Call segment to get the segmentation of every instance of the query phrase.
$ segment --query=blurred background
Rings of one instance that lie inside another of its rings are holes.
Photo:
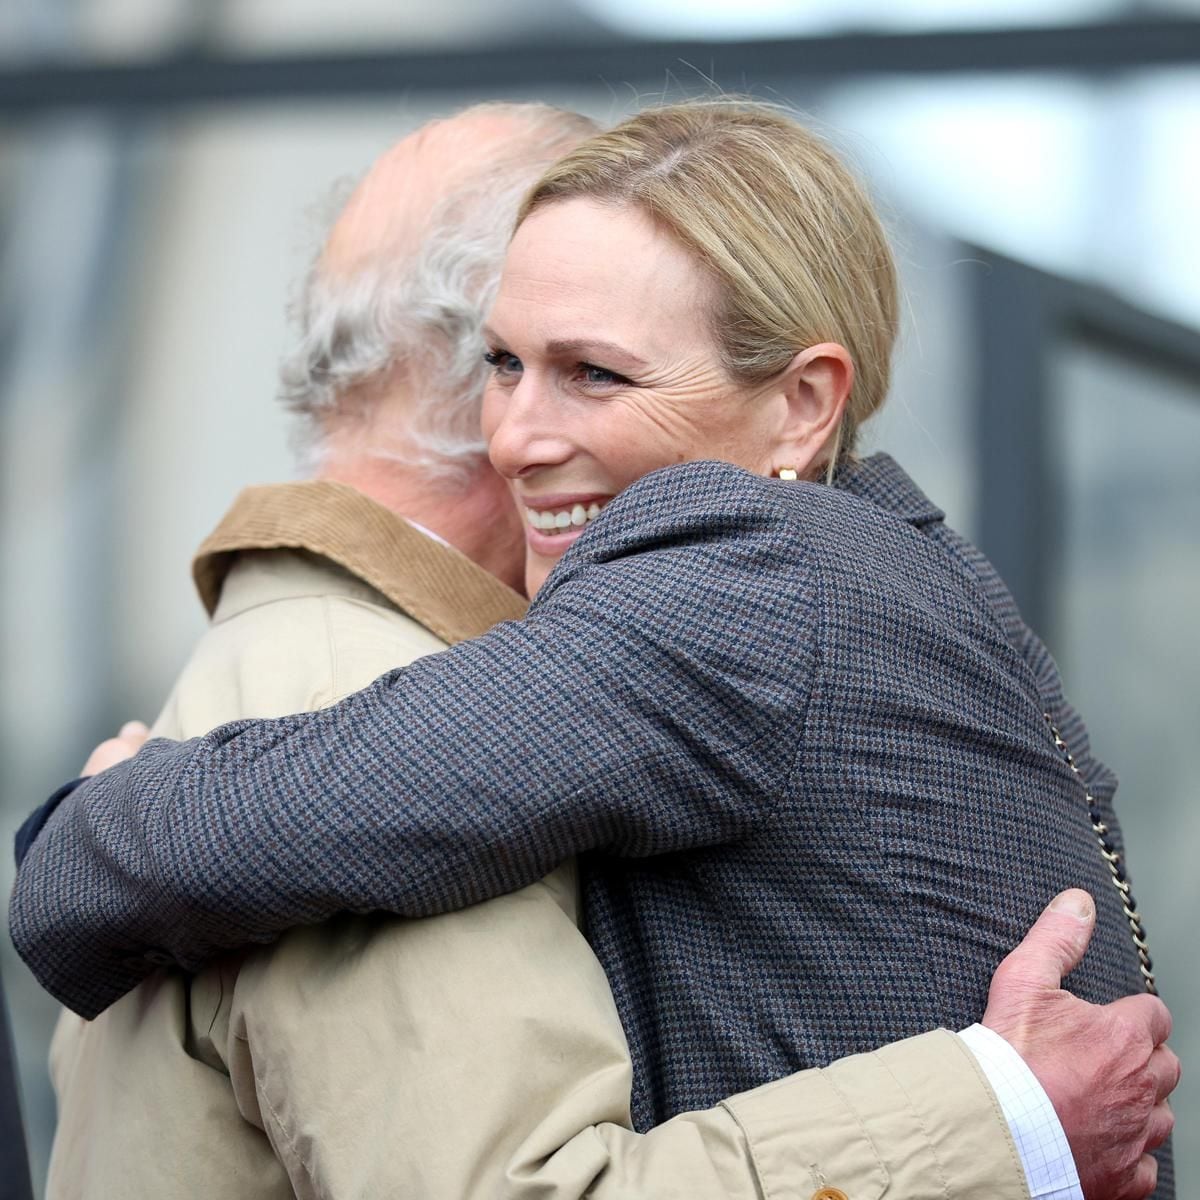
[[[872,433],[996,562],[1056,656],[1100,756],[1115,768],[1132,875],[1188,1075],[1177,1095],[1179,1196],[1200,1180],[1200,1022],[1195,924],[1200,915],[1200,806],[1196,802],[1200,664],[1200,0],[437,0],[0,0],[0,886],[11,887],[11,837],[20,821],[129,715],[152,718],[203,623],[189,578],[190,553],[243,485],[292,477],[287,425],[274,400],[287,301],[321,238],[338,186],[414,125],[482,98],[544,99],[612,122],[646,99],[700,93],[712,84],[792,104],[833,140],[875,190],[905,271],[906,318],[891,401]],[[35,1195],[40,1194],[55,1113],[44,1062],[56,1011],[3,938],[0,966],[16,1047]]]

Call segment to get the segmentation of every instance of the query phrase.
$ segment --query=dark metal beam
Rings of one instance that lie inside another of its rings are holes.
[[[1055,469],[1051,370],[1055,358],[1073,345],[1083,344],[1156,373],[1174,376],[1193,386],[1200,382],[1200,331],[1147,312],[1098,287],[1081,284],[975,246],[965,246],[961,258],[983,266],[969,277],[976,336],[975,372],[976,474],[980,545],[1006,580],[1028,622],[1053,644],[1053,586],[1060,551],[1059,534],[1063,505],[1061,473]]]
[[[964,260],[984,265],[969,276],[975,335],[974,371],[975,455],[979,545],[996,567],[1015,598],[1027,623],[1049,641],[1051,637],[1052,597],[1050,592],[1056,551],[1057,490],[1048,455],[1048,361],[1053,333],[1056,280],[1016,262],[972,246],[963,251]]]
[[[613,39],[573,45],[528,43],[432,53],[390,52],[232,59],[204,56],[122,65],[44,63],[0,72],[0,117],[19,118],[55,110],[158,111],[202,104],[253,101],[379,97],[418,93],[530,90],[551,86],[636,82],[661,86],[669,73],[688,82],[690,70],[729,90],[786,79],[820,83],[846,76],[925,73],[1047,71],[1090,73],[1154,66],[1200,64],[1200,20],[1148,19],[1058,27],[880,34],[865,33],[742,42],[656,42]]]
[[[1200,333],[1195,329],[1146,312],[1109,293],[1093,288],[1078,288],[1072,298],[1066,312],[1066,323],[1069,331],[1079,340],[1098,350],[1135,362],[1156,373],[1172,375],[1194,386],[1200,382]]]

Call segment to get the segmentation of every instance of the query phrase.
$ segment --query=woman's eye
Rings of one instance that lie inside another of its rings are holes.
[[[625,377],[601,367],[586,363],[581,363],[578,368],[583,382],[591,385],[604,386],[628,384],[630,381]]]
[[[498,350],[489,350],[484,355],[484,361],[491,367],[497,375],[519,375],[523,369],[520,360],[509,352]]]

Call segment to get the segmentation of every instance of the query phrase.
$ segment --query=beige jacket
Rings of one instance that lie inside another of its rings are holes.
[[[195,977],[161,972],[90,1024],[64,1014],[50,1056],[61,1111],[47,1191],[49,1200],[83,1197],[361,1198],[576,1197],[798,1198],[1015,1200],[1028,1194],[1008,1129],[974,1060],[957,1038],[943,1030],[776,1082],[638,1135],[629,1130],[630,1061],[607,981],[577,927],[575,873],[569,863],[532,888],[467,910],[421,921],[349,916],[291,932],[274,945],[226,960]],[[195,581],[214,619],[169,699],[156,732],[186,738],[234,718],[278,715],[331,704],[389,669],[521,614],[524,602],[484,572],[347,487],[317,483],[250,489],[200,551]]]

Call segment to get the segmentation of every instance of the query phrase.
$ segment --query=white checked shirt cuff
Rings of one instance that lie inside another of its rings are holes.
[[[958,1033],[978,1062],[995,1094],[1008,1124],[1026,1174],[1030,1195],[1035,1200],[1084,1200],[1078,1175],[1066,1137],[1048,1096],[1020,1055],[1002,1036],[978,1023]]]

